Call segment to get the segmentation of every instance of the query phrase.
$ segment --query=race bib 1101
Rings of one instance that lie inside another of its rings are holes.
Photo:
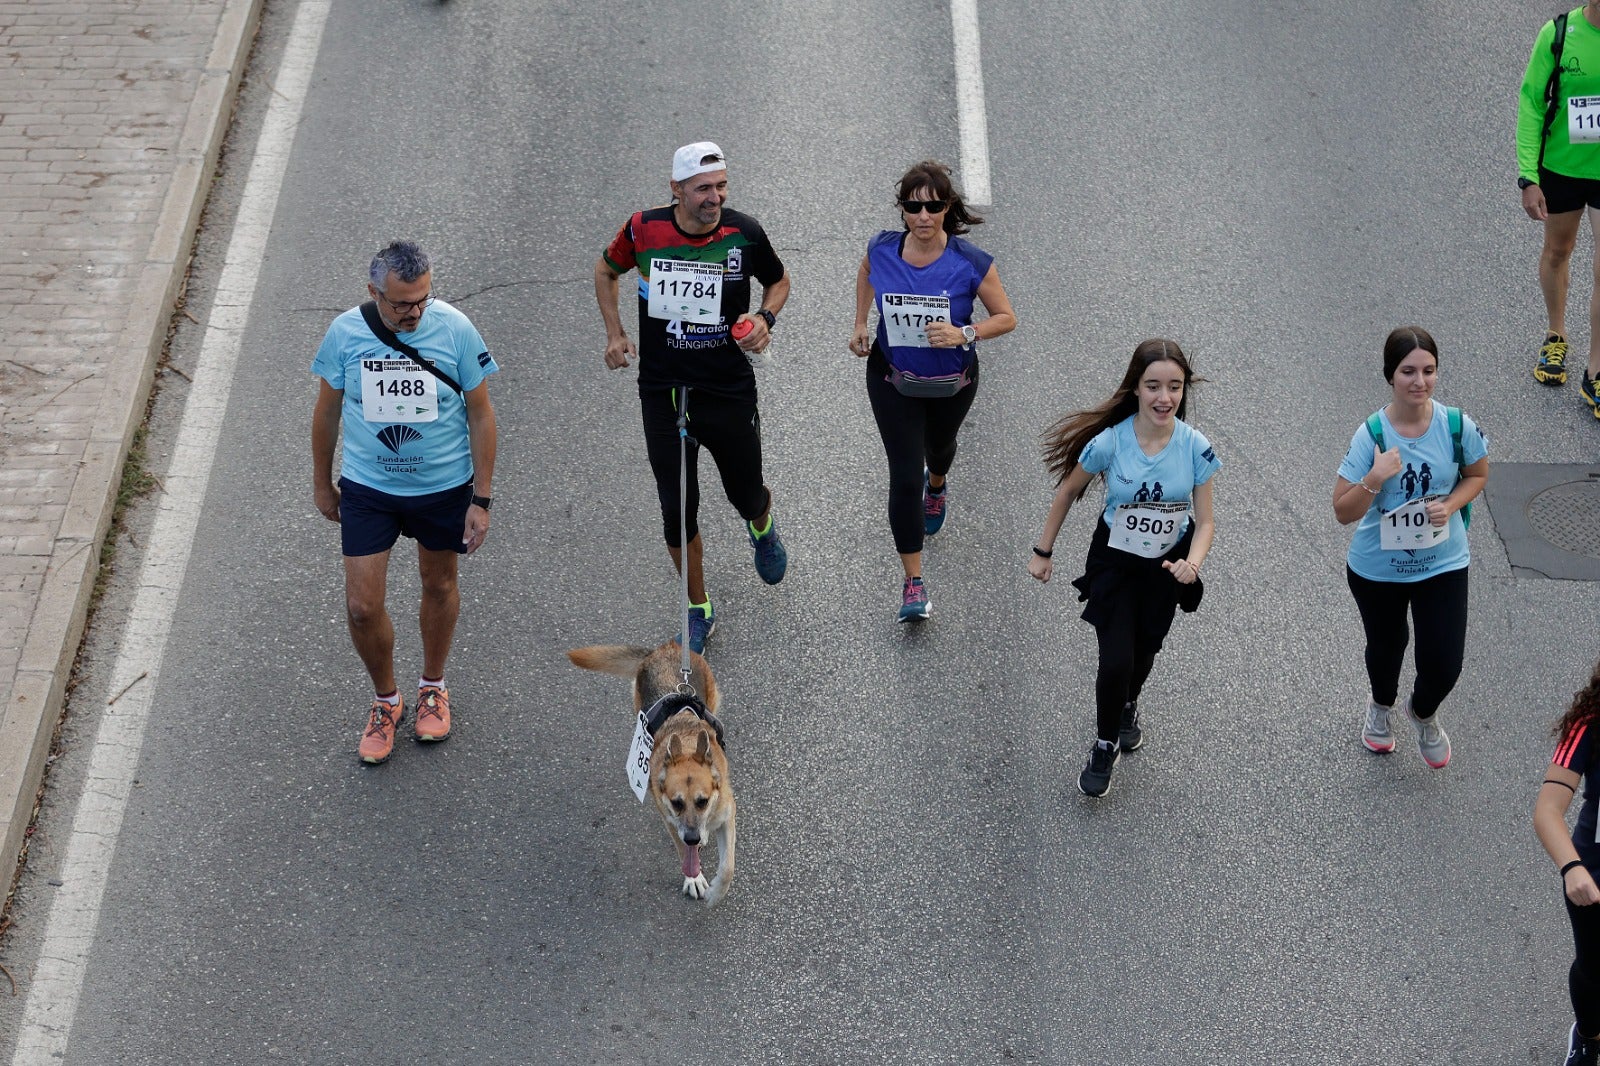
[[[1382,515],[1380,522],[1380,549],[1388,551],[1426,549],[1449,539],[1449,522],[1442,526],[1434,526],[1427,513],[1426,502],[1440,497],[1430,496],[1412,500]]]

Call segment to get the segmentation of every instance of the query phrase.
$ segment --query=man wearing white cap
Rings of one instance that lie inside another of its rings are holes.
[[[788,563],[763,475],[756,384],[748,355],[762,352],[790,290],[789,276],[758,221],[724,206],[728,188],[726,156],[714,142],[698,142],[680,147],[673,158],[670,205],[634,213],[608,246],[595,267],[596,294],[607,335],[605,362],[612,370],[627,367],[636,355],[646,444],[662,510],[664,536],[676,567],[687,567],[690,607],[686,640],[692,650],[701,651],[716,622],[703,577],[703,549],[697,523],[698,496],[697,459],[701,445],[714,457],[728,498],[745,522],[759,576],[770,585],[782,580]],[[638,271],[639,346],[635,348],[623,325],[619,308],[619,279],[632,268]],[[680,530],[678,412],[686,409],[689,433],[686,518]],[[752,277],[763,285],[760,307],[750,313]]]

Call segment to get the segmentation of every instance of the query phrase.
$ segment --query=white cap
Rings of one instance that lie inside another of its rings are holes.
[[[708,141],[692,143],[681,147],[674,154],[672,174],[672,181],[681,182],[702,173],[726,169],[727,164],[723,152],[717,144]]]

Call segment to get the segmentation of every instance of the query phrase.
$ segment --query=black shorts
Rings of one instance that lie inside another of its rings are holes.
[[[1600,210],[1600,180],[1569,177],[1540,169],[1540,187],[1545,197],[1548,213],[1561,214],[1580,210],[1586,206]]]
[[[416,496],[401,496],[386,493],[342,477],[339,482],[342,554],[351,557],[373,555],[390,550],[402,534],[416,540],[420,547],[435,551],[453,550],[465,554],[463,538],[466,514],[471,501],[472,481],[453,489]]]
[[[646,450],[657,485],[665,543],[674,548],[698,535],[698,456],[702,447],[714,457],[727,499],[747,522],[760,518],[770,504],[763,476],[760,421],[756,395],[730,396],[691,388],[687,390],[688,431],[687,460],[686,538],[680,535],[679,469],[680,442],[676,423],[680,389],[662,390],[640,387]]]

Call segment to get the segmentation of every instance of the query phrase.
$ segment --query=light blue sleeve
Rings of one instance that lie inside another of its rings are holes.
[[[312,368],[313,374],[325,380],[331,388],[342,391],[344,387],[344,374],[343,343],[345,331],[342,327],[342,315],[330,324],[314,357]]]
[[[1191,428],[1191,454],[1193,466],[1193,483],[1197,487],[1206,483],[1221,469],[1221,465],[1209,440],[1200,432]]]
[[[1373,467],[1373,451],[1375,442],[1364,422],[1356,431],[1352,438],[1349,448],[1338,470],[1338,475],[1353,484],[1361,480]]]
[[[469,319],[462,315],[454,323],[453,335],[460,381],[464,392],[469,392],[478,387],[490,373],[497,371],[498,367],[481,336]]]
[[[1100,432],[1085,446],[1079,457],[1079,464],[1088,474],[1103,474],[1110,466],[1115,456],[1115,434],[1116,426],[1112,426]]]

